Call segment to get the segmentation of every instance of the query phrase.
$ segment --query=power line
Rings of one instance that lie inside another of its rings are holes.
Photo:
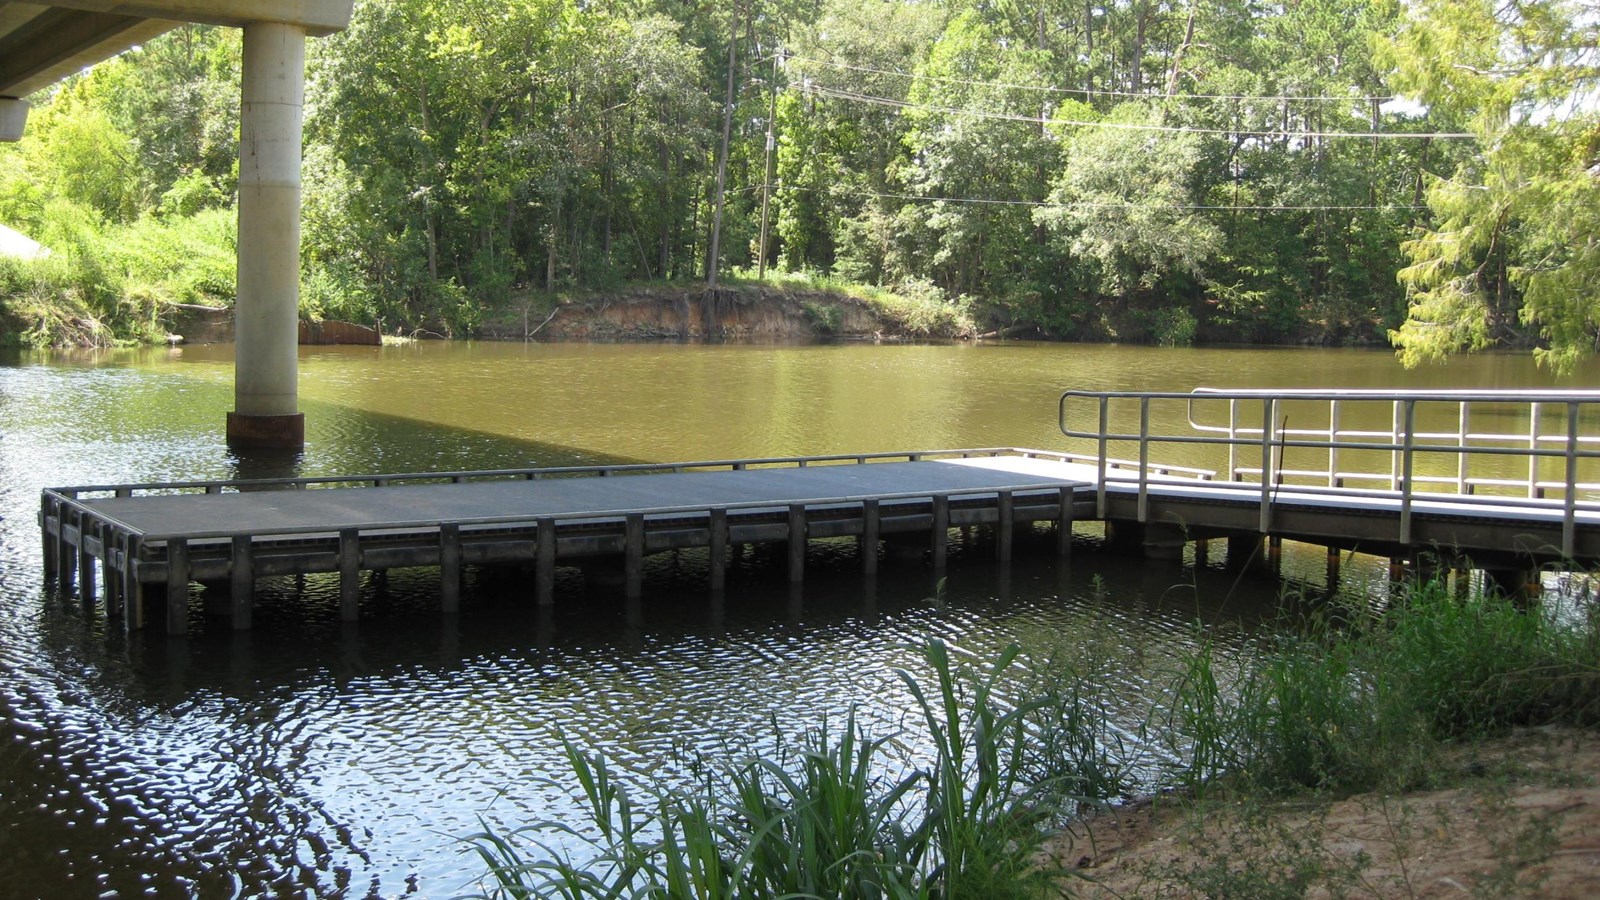
[[[1182,133],[1287,139],[1344,138],[1379,140],[1455,139],[1473,139],[1477,136],[1466,132],[1431,132],[1427,133],[1281,130],[1265,131],[1063,119],[1020,114],[964,109],[899,100],[851,91],[802,83],[799,91],[810,95],[902,109],[923,110],[957,116],[1040,125],[1059,125],[1153,132]]]
[[[896,71],[796,56],[789,56],[786,60],[817,65],[838,69],[884,75],[912,80],[922,80],[982,87],[1027,90],[1050,93],[1081,95],[1087,97],[1125,97],[1141,99],[1198,99],[1215,100],[1321,102],[1354,103],[1387,102],[1397,98],[1390,96],[1282,95],[1246,95],[1120,91],[1105,89],[1071,88],[973,80]]]
[[[875,199],[889,199],[924,202],[939,202],[978,205],[1021,206],[1033,208],[1068,209],[1107,209],[1154,208],[1179,211],[1392,211],[1408,211],[1427,210],[1428,206],[1406,205],[1311,205],[1265,204],[1221,205],[1189,204],[1148,204],[1129,201],[1105,202],[1088,201],[1065,203],[1049,201],[1014,200],[991,198],[964,198],[864,191],[860,190],[840,190],[832,193]],[[797,190],[819,193],[830,189],[796,185]]]

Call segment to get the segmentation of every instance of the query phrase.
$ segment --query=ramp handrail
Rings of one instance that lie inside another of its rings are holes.
[[[1505,506],[1514,492],[1519,506],[1561,510],[1563,555],[1574,554],[1577,509],[1600,509],[1593,496],[1600,491],[1600,482],[1580,479],[1583,463],[1600,458],[1600,435],[1582,432],[1585,421],[1592,433],[1600,422],[1600,391],[1356,390],[1316,389],[1269,390],[1200,388],[1184,392],[1066,391],[1060,396],[1059,425],[1064,436],[1095,441],[1102,460],[1113,442],[1137,442],[1140,521],[1147,515],[1149,486],[1174,480],[1150,471],[1151,445],[1199,445],[1226,448],[1219,489],[1230,484],[1259,498],[1261,532],[1269,531],[1275,494],[1290,484],[1294,492],[1399,499],[1401,543],[1410,542],[1412,504],[1419,493],[1428,501]],[[1471,463],[1490,457],[1526,459],[1518,477],[1474,475]],[[1183,405],[1181,414],[1167,416],[1183,423],[1187,433],[1152,433],[1151,404]],[[1112,431],[1112,407],[1138,403],[1138,431]],[[1528,419],[1525,430],[1473,424],[1491,416]],[[1448,414],[1453,429],[1418,430],[1419,406],[1433,422]],[[1384,466],[1351,467],[1352,457],[1379,454],[1387,456]],[[1560,477],[1545,477],[1543,461],[1556,460]],[[1098,506],[1104,516],[1106,483],[1102,464]],[[1291,450],[1300,451],[1301,465],[1284,464]],[[1352,411],[1363,411],[1367,421],[1351,426]],[[1305,464],[1308,449],[1326,463]],[[1427,459],[1434,474],[1419,470],[1418,459]],[[1292,407],[1299,420],[1291,426],[1287,411]],[[1371,424],[1381,414],[1384,425]],[[1308,412],[1313,424],[1302,424]]]

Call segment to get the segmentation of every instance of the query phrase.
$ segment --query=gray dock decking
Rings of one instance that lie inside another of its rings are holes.
[[[745,543],[787,544],[790,580],[801,581],[809,539],[857,538],[865,572],[876,571],[880,539],[923,540],[935,569],[944,567],[949,527],[980,525],[995,528],[997,557],[1009,560],[1016,525],[1054,523],[1058,553],[1069,553],[1074,520],[1104,520],[1154,553],[1197,539],[1283,537],[1400,558],[1423,551],[1505,567],[1600,559],[1600,512],[1545,501],[1277,487],[1209,480],[1200,470],[1122,463],[1039,450],[989,449],[623,466],[142,485],[103,485],[45,490],[40,513],[47,577],[91,607],[100,587],[107,613],[133,630],[144,626],[147,588],[164,584],[166,630],[181,633],[188,628],[188,585],[193,581],[229,585],[233,628],[250,628],[256,578],[324,572],[340,573],[341,615],[355,620],[362,571],[415,566],[439,567],[443,611],[458,611],[463,565],[532,564],[532,602],[552,603],[557,565],[616,565],[630,597],[642,592],[642,560],[647,554],[683,548],[709,548],[711,589],[723,588],[728,547]]]

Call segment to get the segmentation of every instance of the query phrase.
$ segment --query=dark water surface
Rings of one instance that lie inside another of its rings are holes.
[[[1194,622],[1250,622],[1272,614],[1279,585],[1207,568],[1151,565],[1080,551],[1068,565],[1041,553],[1004,569],[991,564],[980,534],[958,543],[942,591],[920,560],[886,558],[881,576],[864,583],[850,545],[813,547],[804,588],[789,588],[781,559],[741,556],[720,599],[704,591],[705,557],[660,555],[648,561],[647,597],[635,604],[564,569],[554,611],[538,612],[519,578],[471,572],[460,617],[441,619],[435,576],[402,572],[364,586],[360,623],[342,624],[332,578],[264,582],[254,632],[235,635],[197,599],[194,634],[170,639],[156,629],[131,639],[42,590],[36,514],[40,487],[81,483],[677,460],[1008,445],[1061,449],[1054,404],[1061,389],[1187,390],[1193,387],[1584,387],[1600,383],[1596,367],[1556,380],[1522,357],[1484,356],[1408,374],[1383,351],[1157,349],[1025,344],[958,346],[535,345],[426,343],[394,348],[305,348],[301,360],[309,446],[298,459],[237,459],[224,448],[220,427],[231,402],[231,347],[0,358],[0,896],[450,896],[470,887],[479,867],[456,840],[485,821],[506,827],[546,818],[575,819],[558,738],[563,734],[639,773],[667,772],[687,752],[766,746],[856,708],[879,732],[894,728],[909,710],[893,669],[915,664],[908,642],[933,635],[983,657],[1014,641],[1041,650],[1109,619],[1116,626],[1107,653],[1172,653],[1192,640]],[[1130,716],[1138,717],[1138,685],[1128,685]],[[1304,577],[1313,581],[1322,558],[1311,554]]]

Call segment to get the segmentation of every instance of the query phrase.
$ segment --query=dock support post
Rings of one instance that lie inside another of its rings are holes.
[[[461,585],[461,557],[460,526],[455,523],[443,523],[440,527],[440,556],[441,600],[442,612],[446,614],[454,614],[459,613]]]
[[[131,633],[142,629],[145,625],[145,616],[144,589],[137,576],[136,564],[142,552],[142,539],[132,534],[126,536],[122,576],[123,582],[124,627],[126,632]]]
[[[862,515],[863,519],[862,532],[859,548],[861,559],[863,575],[875,575],[878,570],[879,545],[881,537],[881,502],[874,497],[863,501]]]
[[[41,499],[41,512],[42,554],[44,577],[47,585],[55,583],[58,575],[57,562],[58,538],[50,531],[50,521],[56,519],[58,535],[60,530],[59,506],[48,495]]]
[[[250,535],[236,535],[231,540],[230,590],[230,611],[232,628],[236,631],[243,631],[252,628],[255,583],[253,551]]]
[[[188,588],[190,571],[188,541],[182,537],[167,540],[166,625],[168,635],[186,635],[188,628]]]
[[[998,561],[1009,562],[1012,558],[1015,518],[1015,500],[1013,492],[1002,489],[997,495],[996,556]]]
[[[554,598],[556,548],[556,520],[552,518],[537,519],[536,576],[536,602],[542,607],[553,606]]]
[[[1283,538],[1270,534],[1267,538],[1267,559],[1270,570],[1275,575],[1281,573],[1282,561],[1282,548]]]
[[[1338,547],[1328,546],[1326,550],[1326,587],[1330,592],[1338,589],[1341,578],[1341,567],[1342,561],[1340,551]]]
[[[793,504],[788,507],[788,576],[790,584],[797,584],[803,582],[807,539],[806,509],[803,504]]]
[[[624,570],[625,594],[628,599],[635,599],[642,596],[642,574],[644,550],[644,515],[637,513],[626,515],[625,524],[625,561]]]
[[[709,511],[709,525],[708,546],[710,570],[710,589],[714,592],[724,591],[726,584],[727,551],[729,534],[727,512],[726,508],[714,508]]]
[[[1072,547],[1072,532],[1075,513],[1073,506],[1074,498],[1074,489],[1070,487],[1060,487],[1059,492],[1059,509],[1057,523],[1057,552],[1059,556],[1066,557],[1071,555]]]
[[[84,531],[88,526],[80,521],[80,533],[78,550],[79,592],[81,604],[86,609],[92,609],[96,602],[95,560],[88,548],[88,536]]]
[[[63,508],[59,518],[59,536],[57,548],[58,574],[58,585],[62,598],[71,597],[75,589],[77,553],[68,539],[69,521],[70,513]]]
[[[359,617],[360,573],[360,557],[359,534],[357,529],[342,529],[339,535],[340,589],[341,611],[341,620],[347,622],[357,621]]]
[[[108,621],[118,619],[122,613],[122,584],[119,572],[115,565],[113,557],[115,552],[115,535],[104,536],[103,555],[101,562],[101,580],[103,587],[105,608]]]
[[[937,495],[932,498],[931,551],[932,564],[935,571],[942,571],[946,568],[948,552],[949,500],[948,495]]]

